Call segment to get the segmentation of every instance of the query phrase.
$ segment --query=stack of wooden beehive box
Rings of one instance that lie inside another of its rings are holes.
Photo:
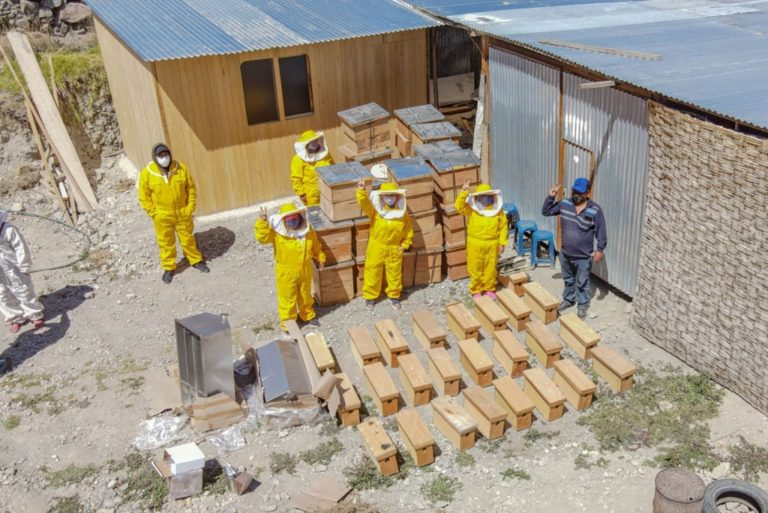
[[[313,276],[313,295],[319,305],[330,305],[346,302],[354,298],[355,289],[354,276],[353,225],[352,220],[336,221],[330,220],[323,210],[318,206],[308,207],[308,215],[309,221],[317,234],[326,257],[325,267],[322,271],[315,265]]]
[[[404,157],[413,155],[413,133],[410,127],[417,124],[439,122],[444,121],[445,117],[440,111],[430,104],[400,109],[396,109],[394,113],[396,120],[395,143],[400,156]]]
[[[346,162],[356,161],[366,166],[371,166],[376,163],[392,158],[390,123],[391,115],[387,110],[375,103],[371,103],[364,105],[338,112],[345,143],[338,147]]]

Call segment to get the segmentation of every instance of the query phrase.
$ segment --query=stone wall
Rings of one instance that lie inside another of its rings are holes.
[[[641,334],[739,395],[761,411],[768,413],[768,141],[737,133],[649,101],[649,176],[638,288],[634,301],[633,324]]]

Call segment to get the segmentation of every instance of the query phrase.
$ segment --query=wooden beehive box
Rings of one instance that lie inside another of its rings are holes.
[[[387,167],[390,179],[401,189],[406,190],[406,204],[408,212],[415,213],[434,209],[433,189],[432,168],[422,159],[418,157],[404,157],[383,162]]]
[[[444,347],[447,337],[446,331],[437,323],[429,309],[421,309],[411,315],[413,322],[413,332],[415,337],[421,344],[424,349],[427,350],[437,347]]]
[[[433,283],[440,283],[442,279],[443,247],[431,248],[416,251],[416,256],[414,282],[414,286],[421,286]]]
[[[451,245],[466,242],[466,217],[460,213],[451,205],[439,205],[440,221],[442,225],[444,244]]]
[[[476,339],[467,339],[459,341],[460,357],[460,362],[474,383],[482,387],[488,386],[492,383],[493,377],[493,362],[478,343]]]
[[[364,443],[369,454],[379,470],[383,475],[388,476],[395,474],[399,471],[397,460],[397,448],[378,420],[379,419],[369,419],[358,425],[358,429],[364,439]]]
[[[364,257],[366,252],[368,239],[370,234],[370,219],[367,217],[362,217],[354,220],[353,241],[353,251],[356,257]]]
[[[324,336],[320,333],[309,333],[304,336],[306,341],[320,374],[322,374],[327,370],[333,372],[336,366],[336,363]]]
[[[526,303],[531,308],[532,312],[539,320],[545,324],[549,324],[557,319],[557,308],[559,304],[559,300],[550,293],[540,284],[536,282],[532,282],[523,284],[524,294],[524,299]]]
[[[516,272],[511,274],[499,274],[499,281],[503,287],[512,289],[516,295],[520,297],[524,296],[523,284],[527,283],[529,280],[528,274],[524,272]]]
[[[460,389],[461,375],[459,370],[445,348],[441,347],[428,350],[429,362],[429,371],[435,387],[440,394],[451,396],[455,396],[459,394]]]
[[[524,392],[531,400],[542,415],[543,419],[551,422],[561,417],[564,412],[564,405],[566,398],[556,385],[552,382],[542,368],[531,368],[524,372],[525,379]]]
[[[502,309],[499,305],[488,297],[483,295],[483,296],[473,298],[475,306],[474,316],[492,339],[495,331],[500,330],[506,330],[509,317]]]
[[[406,354],[399,357],[399,377],[405,391],[407,400],[412,406],[417,406],[429,403],[431,396],[432,385],[428,375],[420,363],[416,355],[412,354]]]
[[[356,162],[369,170],[373,165],[384,162],[392,158],[394,153],[393,149],[386,147],[376,149],[369,151],[365,151],[361,153],[355,153],[353,148],[347,145],[341,145],[338,149],[344,158],[345,163],[349,163]]]
[[[408,138],[402,134],[398,131],[395,131],[395,145],[399,156],[402,157],[413,156],[413,149],[412,140]]]
[[[313,281],[312,289],[314,297],[319,305],[324,306],[347,302],[354,298],[355,292],[355,284],[354,280],[355,266],[354,259],[346,262],[341,262],[335,265],[326,265],[322,271],[319,270],[316,263],[314,264]]]
[[[502,367],[510,376],[515,377],[521,376],[523,372],[527,369],[529,356],[526,350],[518,341],[514,333],[508,330],[495,331],[492,353]]]
[[[359,397],[351,382],[345,373],[341,372],[334,375],[342,381],[337,385],[340,391],[341,397],[339,408],[337,412],[343,426],[347,427],[359,425],[360,421],[360,412],[361,402]]]
[[[626,359],[620,355],[611,347],[603,345],[599,345],[591,349],[592,357],[593,370],[610,385],[615,391],[622,392],[630,389],[633,385],[634,379],[633,377],[636,370],[634,365]]]
[[[426,144],[414,148],[414,153],[428,161],[434,170],[433,174],[435,188],[434,190],[440,204],[444,206],[453,206],[455,200],[462,188],[464,181],[468,179],[470,187],[476,185],[481,181],[479,172],[481,161],[472,151],[463,149],[452,141],[443,141],[433,144]]]
[[[558,341],[556,336],[540,321],[536,320],[532,320],[526,326],[526,343],[536,356],[541,363],[546,368],[552,367],[553,363],[561,358],[562,345]]]
[[[373,180],[369,170],[360,163],[355,161],[345,163],[331,165],[317,168],[318,186],[320,194],[320,208],[331,221],[340,221],[351,220],[363,215],[356,199],[357,184],[361,179],[369,183]]]
[[[450,280],[455,281],[463,279],[468,277],[467,264],[466,245],[465,241],[460,243],[450,244],[445,244],[445,258],[446,274]]]
[[[496,402],[507,412],[510,423],[517,431],[529,428],[532,423],[532,412],[535,406],[528,396],[524,393],[510,376],[504,376],[494,380],[495,398]]]
[[[361,368],[366,365],[382,361],[381,354],[373,339],[370,334],[369,330],[364,326],[354,326],[347,331],[351,342],[351,352]]]
[[[408,450],[417,466],[421,466],[428,465],[434,462],[434,438],[414,408],[406,408],[397,413],[395,417],[398,426],[401,439]]]
[[[512,288],[507,288],[497,292],[498,303],[499,307],[509,316],[509,324],[518,332],[523,331],[530,319],[532,310],[521,298],[517,296]]]
[[[402,258],[402,275],[401,279],[404,288],[408,288],[415,284],[417,268],[416,267],[416,259],[417,255],[415,251],[410,250],[403,253]],[[386,290],[386,272],[383,272],[382,286],[382,290]]]
[[[477,427],[476,421],[457,403],[448,397],[443,396],[435,399],[431,402],[433,410],[433,425],[439,429],[458,450],[463,451],[468,449],[474,446]]]
[[[381,362],[376,362],[363,367],[363,370],[366,387],[375,403],[381,412],[381,416],[388,416],[397,413],[400,407],[400,395],[396,386],[392,380]]]
[[[409,352],[409,347],[407,342],[400,332],[395,322],[391,319],[384,319],[376,322],[375,326],[377,333],[377,343],[386,362],[392,367],[398,367],[398,357]]]
[[[442,228],[437,221],[437,210],[433,209],[417,213],[411,214],[411,219],[414,232],[413,242],[411,248],[416,250],[420,250],[428,248],[442,248],[443,244],[443,232]]]
[[[326,265],[332,265],[351,260],[353,256],[353,223],[350,221],[331,221],[319,207],[313,206],[307,208],[307,213],[309,221],[317,235],[323,251],[326,255]]]
[[[412,142],[414,146],[443,141],[452,141],[457,144],[461,136],[461,131],[448,121],[439,121],[437,122],[412,124],[410,128],[413,135]]]
[[[554,363],[553,383],[562,391],[569,403],[577,410],[585,409],[591,405],[596,386],[571,360],[561,360]]]
[[[560,337],[568,343],[568,344],[580,358],[585,359],[591,358],[591,350],[597,345],[600,340],[600,335],[591,328],[587,323],[582,320],[574,313],[570,313],[559,317],[560,327]]]
[[[396,132],[401,135],[404,140],[411,142],[413,137],[411,126],[416,124],[427,123],[440,122],[445,120],[445,116],[436,108],[429,103],[424,105],[416,106],[394,110],[393,113],[396,120]]]
[[[492,396],[479,387],[469,387],[464,392],[464,408],[467,412],[478,424],[478,430],[485,438],[492,439],[501,437],[504,433],[507,415],[505,410],[495,403]]]
[[[459,302],[456,302],[446,305],[447,324],[450,330],[458,340],[462,340],[471,338],[478,339],[479,335],[480,324],[472,315],[463,303]]]
[[[390,129],[389,124],[390,116],[389,112],[375,102],[347,109],[338,113],[344,138],[344,145],[351,149],[355,154],[370,152],[374,150],[387,148],[390,143]]]

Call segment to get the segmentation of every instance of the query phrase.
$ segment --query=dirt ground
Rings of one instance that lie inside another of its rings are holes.
[[[175,363],[174,319],[206,311],[228,315],[235,343],[258,344],[275,336],[275,292],[271,249],[253,241],[254,214],[197,219],[199,243],[210,260],[210,275],[189,268],[177,275],[171,285],[163,285],[150,222],[139,208],[127,175],[112,159],[103,166],[99,193],[103,209],[86,220],[81,228],[93,238],[91,252],[85,252],[83,235],[42,219],[13,216],[34,250],[35,269],[57,266],[85,256],[85,260],[67,269],[38,272],[32,276],[47,310],[47,328],[35,334],[26,328],[16,335],[0,329],[0,352],[13,360],[15,369],[0,379],[0,506],[0,511],[12,513],[59,511],[140,512],[148,509],[125,497],[129,485],[127,471],[106,465],[127,455],[142,423],[148,416],[142,381],[143,370]],[[650,511],[657,469],[645,463],[654,453],[653,449],[605,454],[605,467],[576,468],[574,461],[594,439],[587,428],[575,422],[583,414],[569,409],[563,418],[549,424],[537,418],[533,423],[539,440],[509,430],[499,443],[482,442],[462,456],[433,428],[439,450],[435,465],[415,470],[385,489],[352,492],[347,502],[372,505],[367,511],[503,512],[515,507],[529,512],[568,513],[575,511],[626,513]],[[244,496],[210,491],[193,499],[164,504],[161,511],[290,511],[289,502],[302,488],[323,475],[345,482],[344,469],[367,458],[360,435],[353,429],[334,430],[327,425],[276,430],[262,426],[246,428],[246,448],[222,455],[206,441],[201,444],[205,454],[257,474],[260,486]],[[349,352],[348,327],[393,317],[424,365],[427,357],[412,336],[410,313],[427,306],[445,327],[444,305],[453,300],[467,300],[466,282],[445,282],[409,292],[399,313],[383,302],[370,315],[359,299],[337,307],[319,309],[323,331],[342,369],[349,375],[361,396],[367,395],[361,372]],[[668,362],[690,373],[684,364],[641,337],[627,325],[631,304],[600,284],[596,289],[589,322],[607,342],[635,363],[652,369]],[[711,438],[717,447],[732,444],[739,435],[763,447],[768,444],[768,419],[728,391],[716,419],[711,422]],[[271,453],[298,453],[335,438],[344,446],[327,464],[298,462],[294,475],[270,470]],[[440,476],[456,478],[462,485],[452,502],[426,499],[421,486]],[[556,295],[563,288],[556,269],[539,268],[530,274]],[[93,469],[82,477],[52,484],[51,474],[72,465]],[[723,465],[701,476],[707,481],[730,474]],[[459,361],[456,340],[449,335],[449,352]],[[431,418],[429,405],[418,408],[428,425]],[[62,498],[80,505],[74,509],[62,509]],[[399,443],[397,431],[385,420],[389,434]],[[489,339],[480,343],[490,353]],[[186,428],[187,439],[198,439]],[[513,479],[526,473],[529,479]]]

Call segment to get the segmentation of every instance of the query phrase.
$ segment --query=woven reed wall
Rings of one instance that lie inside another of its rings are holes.
[[[637,293],[634,299],[633,324],[641,334],[739,395],[764,413],[768,413],[768,142],[716,126],[649,101],[649,173],[646,210]]]

